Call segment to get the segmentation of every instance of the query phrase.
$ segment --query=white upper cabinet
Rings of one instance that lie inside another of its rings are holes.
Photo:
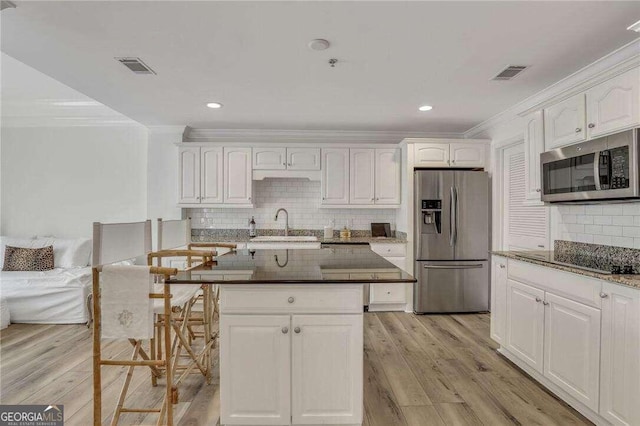
[[[524,141],[525,171],[525,203],[536,204],[541,204],[540,154],[545,151],[544,140],[543,110],[539,110],[530,114],[525,117],[525,137]]]
[[[600,310],[547,292],[545,296],[545,314],[544,375],[554,383],[591,409],[597,412],[599,404],[600,338]]]
[[[287,160],[287,170],[320,170],[320,148],[286,148]]]
[[[179,147],[179,154],[178,174],[179,178],[178,187],[178,203],[200,203],[200,147]]]
[[[602,291],[601,380],[600,397],[600,414],[614,425],[623,425],[628,426],[640,424],[640,404],[637,399],[640,394],[640,290],[610,283],[604,281]]]
[[[220,147],[201,147],[201,175],[200,179],[201,183],[201,203],[223,203],[223,149]]]
[[[251,148],[244,148],[240,147],[236,148],[226,147],[223,149],[224,155],[224,202],[238,204],[251,204],[252,188],[252,161]]]
[[[401,161],[400,150],[392,148],[390,149],[375,149],[375,204],[384,204],[393,205],[400,204],[401,182]]]
[[[481,168],[485,166],[485,154],[487,147],[484,140],[475,142],[471,140],[438,139],[423,139],[425,143],[418,142],[414,144],[414,165],[417,167],[439,167]]]
[[[468,168],[483,167],[486,147],[484,144],[474,143],[452,143],[450,146],[450,167],[463,167]]]
[[[545,150],[549,150],[574,143],[580,142],[586,140],[587,135],[585,117],[585,95],[581,93],[544,109],[544,120]]]
[[[372,149],[350,149],[350,204],[374,204],[375,197],[376,175],[375,160],[376,150]]]
[[[348,204],[350,187],[349,182],[349,149],[337,148],[322,149],[322,176],[321,184],[322,204]]]
[[[253,148],[253,169],[258,170],[282,170],[287,168],[286,148]]]
[[[635,68],[594,87],[586,92],[587,112],[587,130],[589,139],[595,137],[640,124],[640,68]]]
[[[363,344],[362,324],[363,320],[362,315],[292,315],[292,351],[291,368],[292,398],[291,423],[295,425],[342,424],[359,424],[362,418],[363,366],[362,348]]]
[[[414,151],[414,160],[415,166],[430,167],[449,167],[450,161],[450,147],[448,143],[421,143],[415,144]]]
[[[253,170],[320,170],[320,148],[270,148],[261,147],[253,149]]]

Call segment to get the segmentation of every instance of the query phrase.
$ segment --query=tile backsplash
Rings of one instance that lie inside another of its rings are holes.
[[[255,208],[251,209],[207,208],[188,209],[187,215],[192,218],[192,228],[197,229],[247,229],[249,221],[253,215],[258,229],[284,229],[284,216],[279,217],[278,222],[273,219],[278,208],[285,208],[289,214],[289,228],[298,229],[321,229],[333,220],[335,229],[340,229],[350,222],[351,229],[358,230],[370,230],[370,222],[391,222],[391,229],[395,231],[395,222],[396,210],[392,209],[320,209],[320,182],[301,179],[272,178],[253,182],[253,196]]]
[[[640,248],[640,203],[622,203],[616,204],[581,205],[570,206],[564,205],[558,207],[560,218],[558,226],[561,239],[578,242],[609,245],[631,248]]]

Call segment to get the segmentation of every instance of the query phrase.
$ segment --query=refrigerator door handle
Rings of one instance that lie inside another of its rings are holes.
[[[454,232],[455,214],[454,187],[451,187],[450,190],[449,211],[450,209],[449,232],[449,240],[450,246],[454,246]]]
[[[458,230],[458,204],[459,206],[458,197],[458,191],[457,187],[454,187],[454,215],[455,213],[454,220],[454,236],[453,241],[455,246],[457,244]]]
[[[473,264],[471,265],[423,265],[424,269],[476,269],[481,268],[484,266],[481,264]]]

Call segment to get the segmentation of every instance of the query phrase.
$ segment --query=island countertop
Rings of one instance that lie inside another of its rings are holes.
[[[230,252],[218,257],[212,265],[202,265],[188,271],[182,271],[166,282],[172,284],[191,284],[195,283],[212,284],[288,284],[321,283],[332,284],[343,283],[347,284],[360,283],[411,283],[416,282],[415,278],[386,260],[365,246],[340,246],[328,248],[315,249],[263,250],[240,250]]]

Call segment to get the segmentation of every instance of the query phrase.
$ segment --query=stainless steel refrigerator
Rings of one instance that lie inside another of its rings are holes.
[[[414,285],[414,313],[476,312],[487,311],[489,307],[489,264],[490,204],[489,179],[487,172],[446,170],[416,170],[414,175],[415,203],[415,274],[417,281]]]

